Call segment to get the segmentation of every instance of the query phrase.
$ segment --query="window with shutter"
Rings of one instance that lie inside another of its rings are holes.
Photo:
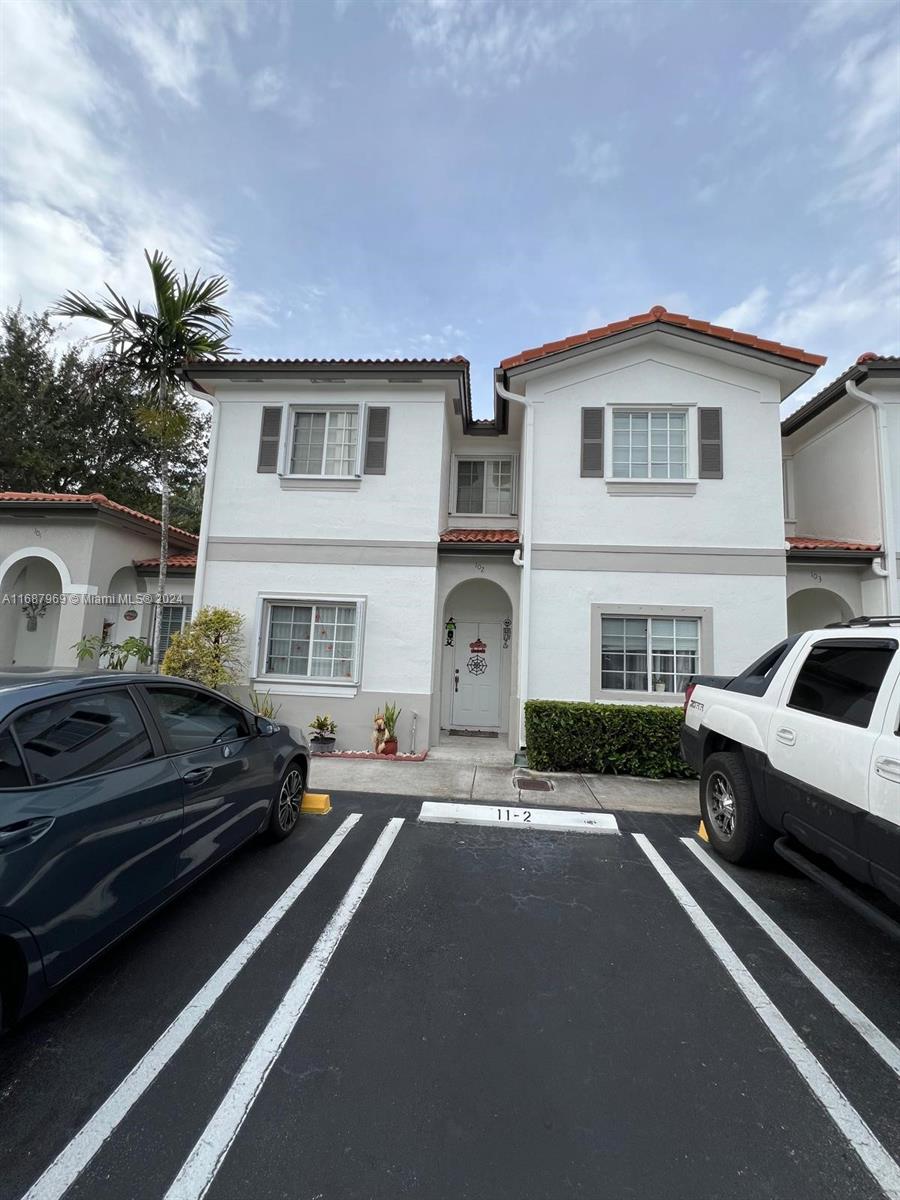
[[[282,411],[281,406],[273,407],[264,406],[262,410],[258,456],[257,473],[276,473],[278,469],[281,431]]]
[[[699,460],[699,479],[723,479],[722,416],[722,408],[698,408]]]
[[[603,446],[604,408],[582,408],[581,449],[581,477],[602,477],[604,473],[603,464],[604,451]]]
[[[387,441],[390,409],[386,407],[368,407],[367,412],[364,469],[364,474],[386,474]]]

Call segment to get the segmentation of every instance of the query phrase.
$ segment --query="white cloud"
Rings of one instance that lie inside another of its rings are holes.
[[[421,52],[420,73],[427,78],[442,79],[465,96],[519,86],[534,70],[555,64],[565,57],[569,46],[594,20],[625,30],[631,28],[632,0],[608,0],[602,5],[580,0],[565,7],[552,0],[396,0],[390,9],[390,26],[406,34],[414,49]]]
[[[764,285],[757,285],[744,299],[720,313],[711,323],[745,332],[755,332],[768,312],[770,292]]]
[[[0,273],[0,303],[39,308],[49,306],[67,289],[97,293],[105,281],[132,298],[147,297],[149,284],[143,250],[157,248],[170,255],[179,267],[229,275],[228,260],[233,247],[211,229],[206,216],[191,198],[144,177],[139,149],[130,153],[130,132],[124,121],[128,112],[103,69],[92,59],[80,34],[75,10],[42,0],[8,0],[3,11],[4,55],[0,83],[0,107],[3,113],[4,152],[0,159],[2,266]],[[260,295],[233,288],[227,300],[233,314],[241,322],[271,322],[268,304]]]
[[[622,170],[617,149],[611,141],[595,141],[589,135],[581,133],[572,138],[573,154],[570,164],[565,168],[565,173],[578,178],[582,178],[593,185],[603,185],[611,182],[622,174]]]
[[[230,46],[230,35],[245,33],[249,24],[245,0],[199,3],[194,0],[153,0],[152,4],[137,0],[120,0],[108,9],[95,7],[90,11],[103,18],[108,26],[134,53],[153,87],[163,93],[168,92],[193,105],[199,104],[199,88],[202,77],[208,73],[235,76]]]
[[[285,90],[286,80],[283,72],[269,65],[257,72],[251,79],[249,85],[249,102],[252,109],[261,110],[275,107],[283,96]]]

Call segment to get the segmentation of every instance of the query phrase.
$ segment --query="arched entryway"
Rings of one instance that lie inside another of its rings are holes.
[[[441,706],[441,728],[450,731],[484,733],[502,735],[508,731],[515,650],[512,635],[512,603],[502,587],[489,579],[470,579],[455,585],[446,598],[443,615]]]
[[[835,592],[824,588],[817,587],[804,589],[789,595],[787,602],[788,632],[792,635],[851,619],[854,614],[848,603]]]
[[[64,581],[60,568],[45,554],[17,555],[13,561],[7,560],[0,574],[0,666],[48,667],[56,664],[60,604],[52,599],[62,594],[68,584],[68,571]],[[26,596],[35,599],[23,600]]]

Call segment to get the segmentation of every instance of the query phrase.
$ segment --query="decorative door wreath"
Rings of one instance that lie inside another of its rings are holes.
[[[470,656],[467,662],[467,671],[474,676],[479,676],[485,673],[487,669],[486,656],[486,645],[480,638],[469,644]]]

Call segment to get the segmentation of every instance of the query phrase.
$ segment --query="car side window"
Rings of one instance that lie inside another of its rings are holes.
[[[821,642],[812,647],[795,681],[788,706],[840,722],[864,728],[868,726],[880,688],[897,647],[895,642],[854,640]]]
[[[153,757],[153,749],[142,719],[131,697],[124,691],[109,690],[73,695],[28,711],[13,721],[13,727],[35,784],[43,784],[81,777],[137,763]]]
[[[240,710],[225,700],[185,688],[148,687],[147,694],[158,720],[174,750],[180,752],[197,749],[247,736],[248,728],[244,715]]]
[[[28,778],[18,750],[9,727],[0,734],[0,791],[7,789],[23,787],[28,785]]]

